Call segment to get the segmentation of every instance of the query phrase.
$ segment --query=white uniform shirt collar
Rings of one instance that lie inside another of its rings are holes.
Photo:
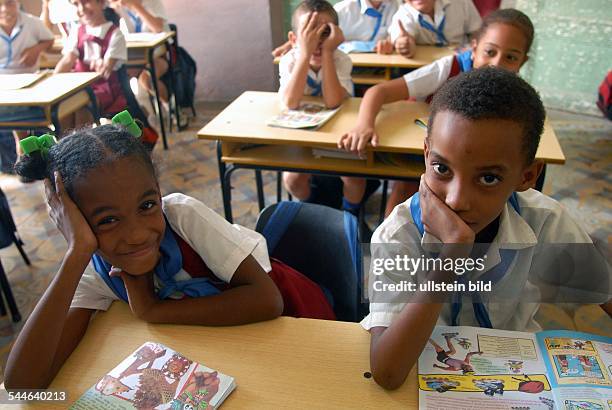
[[[16,22],[14,27],[13,28],[11,33],[8,33],[8,37],[11,38],[15,37],[23,28],[24,23],[23,22],[22,12],[20,11],[18,14]],[[4,35],[2,36],[7,36],[6,32],[4,30],[0,30],[0,32]]]
[[[406,3],[403,5],[409,14],[413,17],[414,21],[418,21],[419,15],[422,14],[424,19],[438,27],[445,15],[446,9],[449,4],[450,4],[450,0],[436,0],[434,7],[434,22],[429,15],[423,14],[417,10],[408,3]]]

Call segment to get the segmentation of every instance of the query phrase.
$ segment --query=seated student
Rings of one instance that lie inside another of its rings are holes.
[[[393,52],[393,44],[388,35],[388,30],[391,24],[391,20],[397,11],[398,5],[395,0],[343,0],[333,5],[338,15],[339,26],[343,33],[347,42],[353,41],[376,42],[376,52],[380,54],[389,54]],[[272,54],[276,57],[282,56],[292,48],[291,43],[289,41],[274,50]]]
[[[43,24],[39,19],[20,10],[20,2],[16,0],[0,0],[0,74],[34,73],[39,69],[39,57],[42,52],[50,48],[53,43],[53,35]],[[40,108],[6,107],[0,107],[0,117],[7,120],[11,119],[16,121],[42,117],[44,114]],[[22,132],[13,132],[17,147],[19,139],[27,135]],[[10,171],[12,164],[3,164],[3,168]],[[13,156],[7,152],[7,157]]]
[[[213,326],[243,324],[275,318],[293,304],[301,317],[333,319],[333,312],[322,290],[307,278],[277,261],[269,261],[265,239],[258,233],[230,223],[196,199],[177,193],[162,197],[149,153],[132,132],[133,119],[128,126],[106,125],[77,131],[54,144],[45,137],[32,137],[38,148],[26,153],[16,166],[17,174],[44,181],[50,216],[69,244],[59,270],[29,318],[11,350],[4,375],[6,387],[42,388],[48,385],[85,333],[90,319],[97,310],[107,310],[113,301],[121,300],[127,303],[135,316],[150,323],[196,324]]]
[[[481,18],[476,8],[471,0],[406,0],[393,18],[389,32],[392,41],[397,52],[409,58],[413,56],[416,50],[416,45],[431,45],[446,46],[450,44],[463,44],[468,40],[467,36],[479,29],[481,24]]]
[[[516,73],[528,59],[528,55],[534,36],[534,29],[529,17],[516,9],[502,9],[489,14],[485,19],[480,29],[474,34],[471,44],[471,49],[454,56],[445,57],[417,70],[410,72],[403,77],[379,84],[369,89],[366,93],[360,107],[357,126],[340,138],[339,147],[363,155],[369,142],[375,147],[378,143],[378,137],[375,130],[376,117],[384,104],[411,98],[426,102],[446,81],[462,72],[486,66],[501,67]],[[394,185],[387,206],[386,215],[389,215],[394,207],[409,197],[418,187],[411,183],[397,181]]]
[[[296,109],[305,95],[321,96],[326,106],[332,108],[338,107],[344,99],[353,94],[353,85],[351,77],[352,62],[348,56],[337,49],[344,39],[342,32],[337,25],[337,15],[331,4],[323,0],[306,0],[299,4],[292,17],[292,25],[295,31],[288,33],[293,49],[281,58],[279,70],[280,74],[280,88],[278,92],[283,103],[290,109]],[[358,213],[361,201],[365,192],[366,182],[363,178],[343,177],[343,207],[354,214]],[[310,174],[290,172],[283,172],[283,178],[286,188],[293,196],[304,201],[311,197]]]
[[[376,230],[372,239],[372,257],[394,257],[391,253],[416,259],[435,251],[439,260],[472,257],[474,244],[486,245],[482,271],[474,272],[482,280],[492,280],[492,291],[472,298],[473,303],[459,299],[452,303],[440,303],[436,295],[420,293],[408,302],[405,294],[389,292],[382,296],[370,292],[370,313],[361,323],[371,334],[371,369],[376,382],[390,390],[402,384],[427,343],[435,325],[454,325],[477,326],[522,331],[536,331],[540,328],[533,318],[539,307],[540,286],[536,286],[537,278],[560,274],[554,255],[535,249],[538,244],[586,244],[592,257],[597,253],[588,235],[558,202],[531,188],[542,168],[542,163],[534,160],[544,125],[545,111],[537,92],[517,75],[506,70],[492,67],[465,73],[447,82],[433,98],[425,147],[426,172],[422,177],[419,192],[408,201],[396,207],[391,215]],[[610,280],[605,269],[589,270],[580,273],[580,283],[598,284],[597,300],[608,313],[612,313]],[[451,284],[460,277],[451,271],[437,270],[434,266],[417,279]],[[391,271],[382,273],[383,281],[413,280],[410,272]]]
[[[121,17],[120,26],[122,33],[138,33],[143,32],[158,33],[166,31],[170,31],[167,14],[164,6],[161,0],[110,0],[109,4],[118,14]],[[160,79],[162,75],[166,73],[169,67],[167,61],[161,56],[156,55],[154,61],[157,79],[159,97],[164,104],[168,104],[168,92],[165,85]],[[147,70],[141,70],[138,79],[140,87],[152,95],[154,91],[151,83],[150,74]]]
[[[56,73],[75,71],[80,72],[96,71],[102,75],[101,79],[94,83],[92,87],[97,99],[98,109],[101,114],[108,113],[115,113],[123,110],[127,105],[117,72],[127,59],[127,51],[125,39],[118,26],[111,21],[107,21],[105,14],[105,0],[71,0],[77,9],[77,14],[81,24],[72,28],[62,50],[63,57],[58,63],[55,69]],[[90,122],[91,118],[86,110],[78,111],[73,119],[62,125],[64,129],[73,128]]]

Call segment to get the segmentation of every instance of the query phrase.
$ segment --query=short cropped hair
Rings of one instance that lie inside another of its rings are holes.
[[[292,15],[291,23],[293,32],[297,34],[299,27],[299,19],[302,14],[313,12],[323,13],[327,14],[332,17],[333,23],[337,25],[339,24],[339,20],[338,15],[336,11],[332,5],[328,1],[322,0],[303,0],[297,7],[294,11]]]
[[[523,131],[522,151],[527,165],[533,163],[535,156],[544,127],[545,110],[541,100],[535,89],[517,75],[502,68],[486,67],[462,74],[453,78],[444,84],[434,96],[431,105],[428,132],[428,139],[437,114],[444,111],[452,112],[470,120],[487,120],[496,119],[513,121],[519,124]]]
[[[522,32],[526,40],[526,48],[525,53],[528,54],[534,39],[534,34],[535,32],[534,27],[529,17],[519,10],[510,8],[506,9],[499,9],[487,15],[484,19],[480,28],[473,37],[478,40],[483,36],[491,25],[500,23],[501,24],[506,24],[515,27]]]

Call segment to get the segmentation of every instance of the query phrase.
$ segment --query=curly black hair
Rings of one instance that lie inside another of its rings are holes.
[[[489,14],[485,17],[479,30],[472,36],[478,41],[491,25],[500,23],[510,25],[520,30],[526,38],[526,48],[525,53],[528,53],[534,40],[534,35],[535,31],[532,23],[528,16],[519,10],[509,8],[507,9],[499,9]]]
[[[127,157],[131,157],[142,162],[155,176],[155,169],[149,153],[140,140],[128,132],[122,125],[104,125],[94,128],[80,129],[63,138],[55,145],[50,148],[46,158],[37,151],[29,155],[22,156],[15,166],[15,170],[18,175],[35,180],[53,179],[54,172],[58,171],[69,195],[74,199],[74,183],[81,178],[85,177],[87,173],[101,165]]]
[[[325,13],[332,17],[333,23],[337,25],[339,24],[339,20],[338,15],[336,11],[332,5],[328,1],[322,0],[304,0],[297,6],[292,15],[291,21],[292,29],[296,35],[299,29],[299,19],[302,14],[312,12]]]
[[[538,93],[525,81],[515,74],[502,68],[486,67],[462,74],[451,79],[442,86],[433,98],[430,109],[428,133],[428,138],[434,123],[435,118],[438,113],[444,111],[450,111],[470,120],[493,119],[500,119],[513,121],[519,124],[523,131],[522,149],[527,164],[531,164],[534,160],[544,126],[545,110]]]

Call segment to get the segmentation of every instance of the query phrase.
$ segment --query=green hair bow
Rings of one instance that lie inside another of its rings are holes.
[[[22,150],[25,155],[30,155],[38,150],[40,152],[42,157],[45,158],[47,157],[49,149],[57,143],[54,136],[50,134],[44,134],[39,137],[35,136],[31,136],[24,139],[20,141],[20,145]]]
[[[128,111],[125,110],[115,115],[112,119],[112,123],[124,126],[128,131],[131,134],[138,139],[142,135],[142,131],[140,127]]]

